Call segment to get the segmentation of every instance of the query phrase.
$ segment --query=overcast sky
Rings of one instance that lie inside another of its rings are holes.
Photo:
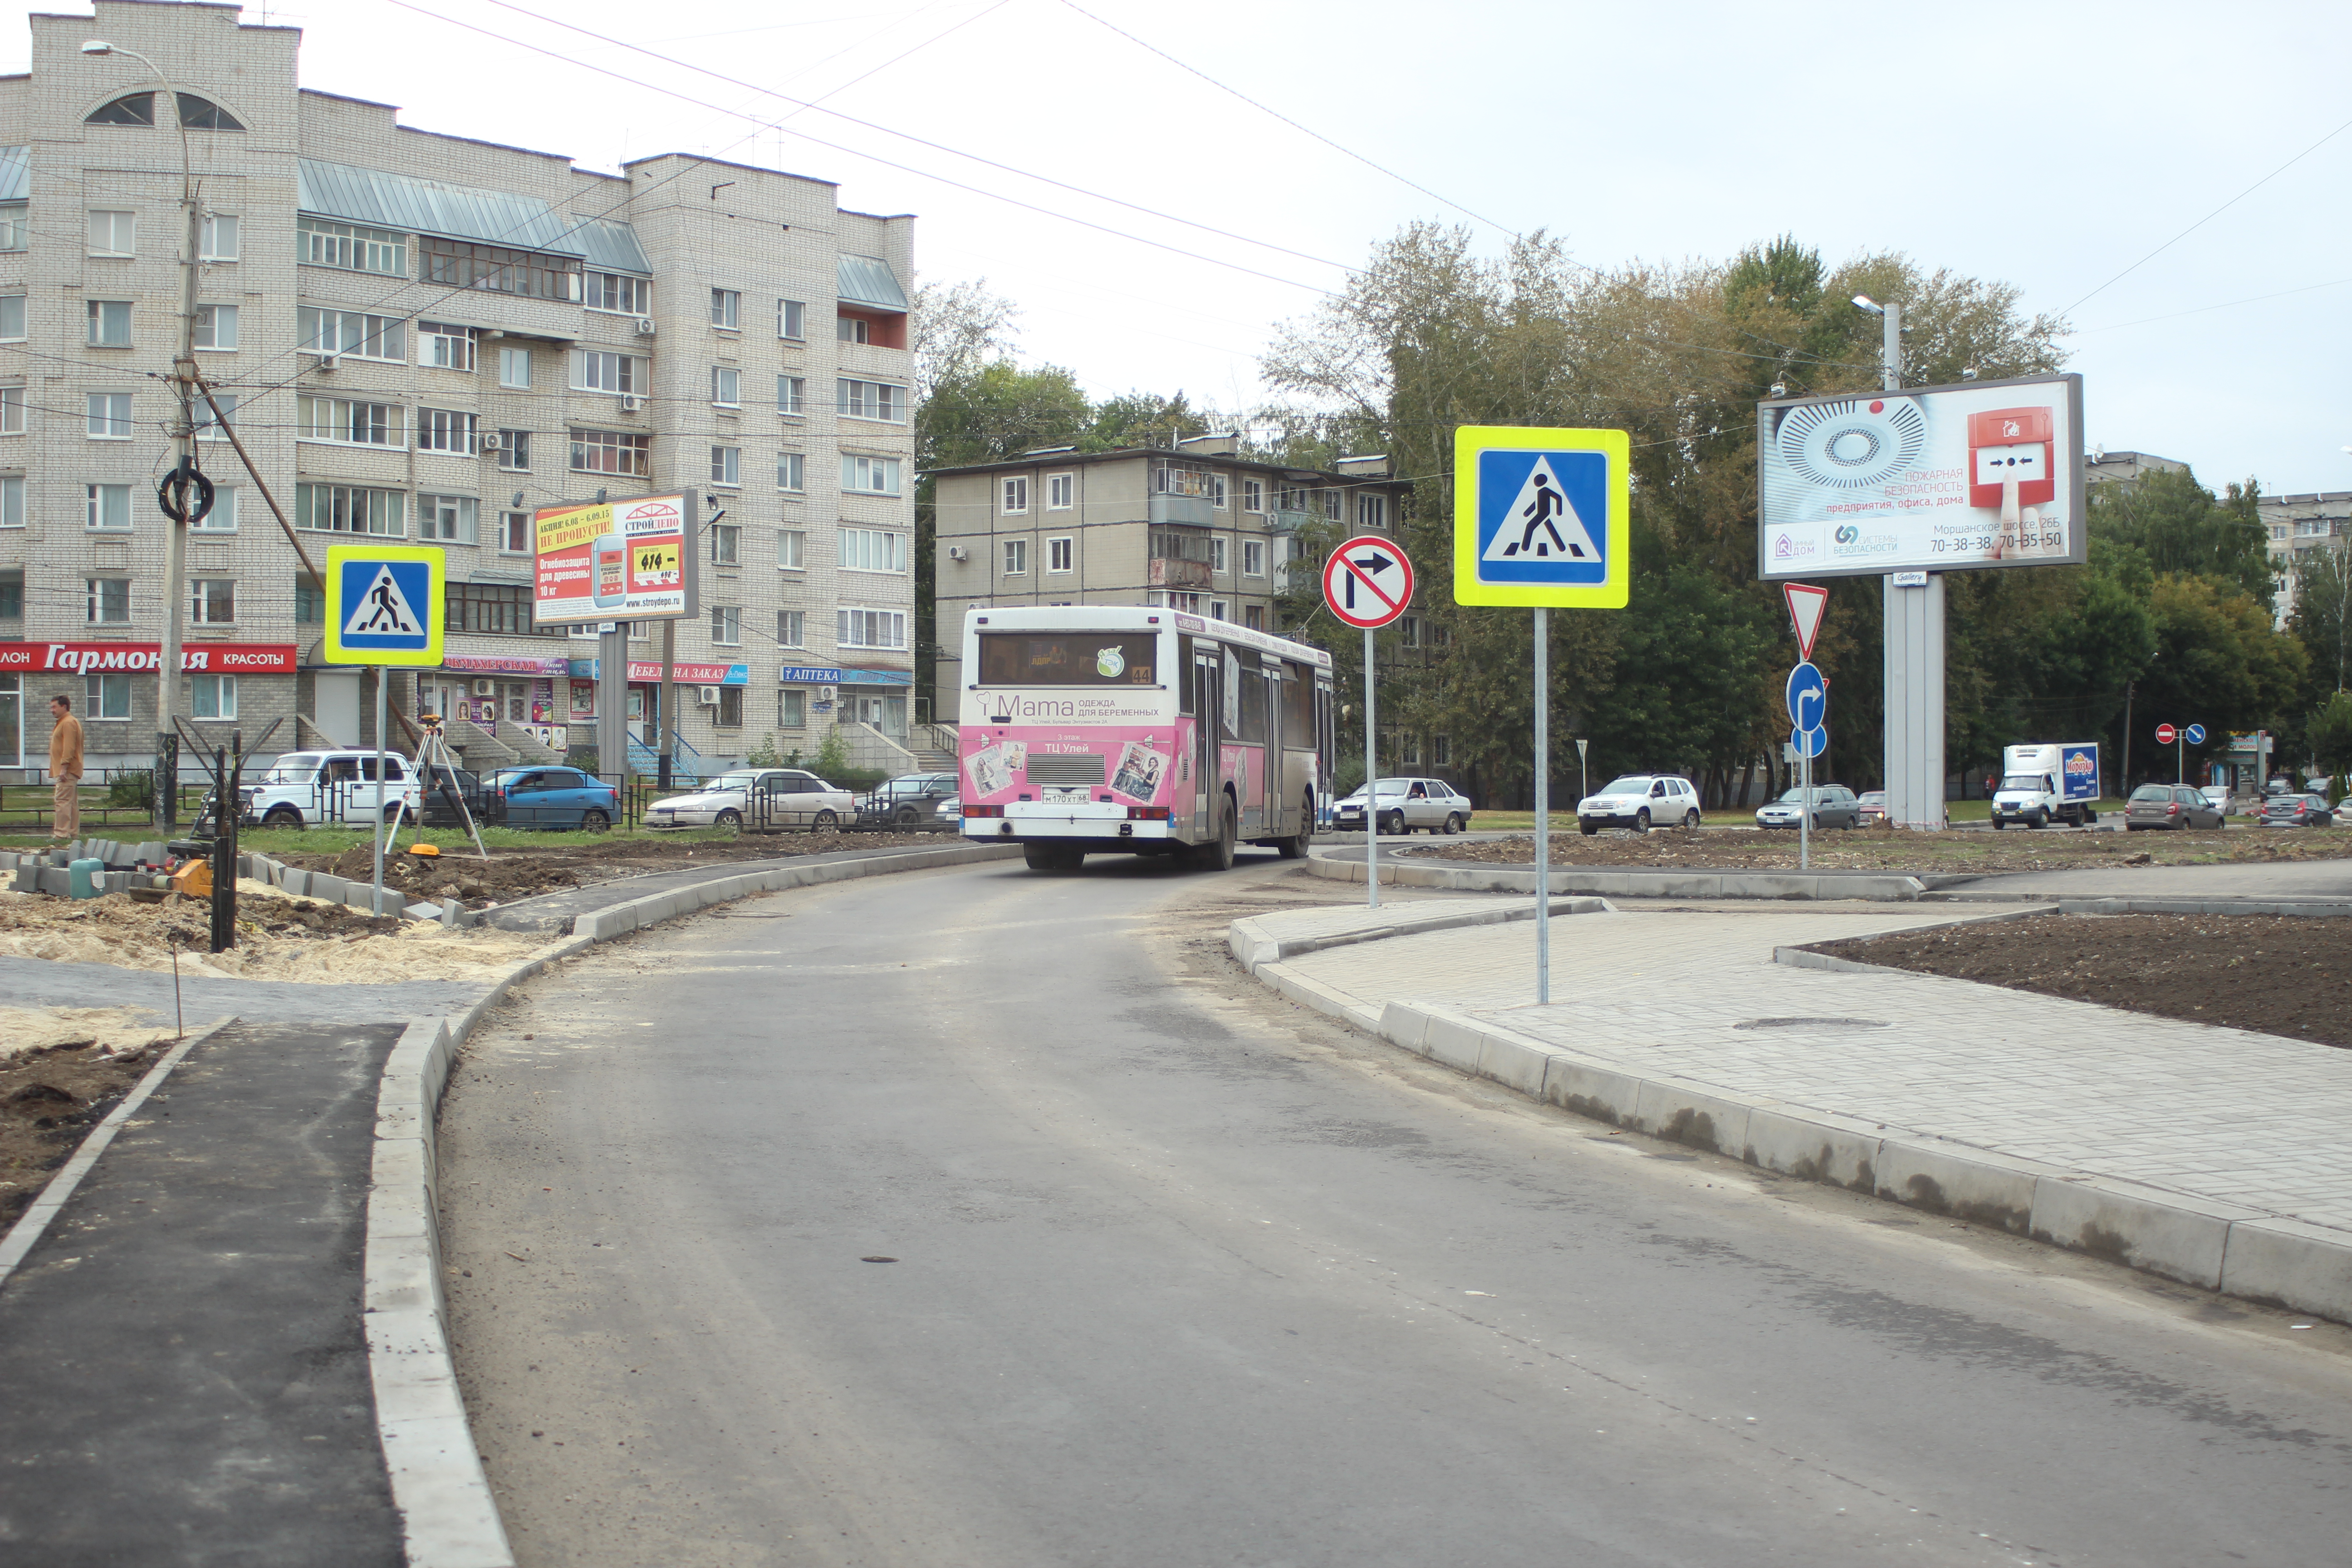
[[[2210,485],[2252,474],[2271,491],[2352,490],[2352,128],[2243,194],[2351,120],[2352,8],[2340,4],[1938,5],[1446,4],[1082,0],[1087,16],[1063,0],[525,1],[521,11],[485,0],[316,0],[267,16],[304,26],[304,85],[402,104],[404,124],[566,153],[592,168],[666,151],[698,151],[839,182],[845,206],[919,215],[918,263],[928,279],[982,278],[1023,306],[1022,357],[1067,365],[1097,395],[1149,387],[1235,408],[1259,400],[1255,364],[1276,323],[1305,313],[1400,225],[1423,216],[1468,223],[1489,251],[1511,231],[1549,227],[1585,262],[1718,258],[1786,230],[1835,261],[1876,247],[2020,286],[2026,310],[2068,313],[2092,442],[2188,459]],[[929,147],[766,95],[782,92],[940,145]],[[1230,232],[1231,239],[1118,206],[1108,197]],[[422,14],[426,11],[555,53],[560,59]],[[646,58],[648,48],[751,86]],[[2227,211],[2147,258],[2232,197]]]

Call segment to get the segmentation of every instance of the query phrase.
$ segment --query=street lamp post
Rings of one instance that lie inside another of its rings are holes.
[[[1926,572],[1924,588],[1899,588],[1893,574],[1882,578],[1883,629],[1884,757],[1889,820],[1911,828],[1936,829],[1945,826],[1945,585],[1942,573]],[[1882,389],[1891,395],[1902,386],[1900,306],[1857,294],[1852,300],[1856,307],[1883,320]]]
[[[95,38],[81,45],[81,53],[96,57],[121,55],[143,64],[163,87],[163,96],[179,131],[184,174],[182,203],[185,222],[180,341],[173,369],[181,404],[175,431],[179,481],[176,492],[184,508],[192,504],[194,492],[189,481],[196,469],[194,411],[195,368],[194,358],[202,234],[185,121],[180,110],[178,91],[154,61],[137,52]],[[154,771],[154,825],[167,832],[175,826],[177,814],[176,712],[183,660],[183,625],[184,614],[185,520],[167,517],[163,644],[159,658]],[[225,800],[218,809],[233,809]]]

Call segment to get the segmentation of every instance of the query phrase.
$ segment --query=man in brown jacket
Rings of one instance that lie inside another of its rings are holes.
[[[49,700],[54,727],[49,740],[48,768],[53,780],[53,838],[61,842],[79,837],[79,787],[84,766],[84,731],[79,721],[72,716],[70,697],[65,694],[56,694]]]

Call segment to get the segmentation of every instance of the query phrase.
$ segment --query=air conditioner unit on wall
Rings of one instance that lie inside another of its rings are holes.
[[[336,368],[340,356],[333,354],[323,354],[317,360],[315,367],[319,374],[325,374],[332,373]]]
[[[645,400],[642,396],[632,395],[623,395],[619,399],[619,407],[622,412],[630,413],[640,411],[643,407]]]
[[[653,318],[638,318],[635,322],[635,330],[638,335],[646,336],[656,335],[658,325]]]
[[[957,562],[964,562],[967,558],[968,552],[965,547],[960,546],[950,546],[947,552],[950,561]]]
[[[478,697],[488,697],[495,696],[497,691],[497,682],[491,679],[477,679],[472,683],[472,693]]]
[[[721,688],[717,686],[701,686],[697,688],[698,701],[701,706],[715,707],[719,705]]]
[[[478,439],[479,451],[484,455],[494,455],[500,451],[502,447],[501,437],[495,434],[481,434]]]

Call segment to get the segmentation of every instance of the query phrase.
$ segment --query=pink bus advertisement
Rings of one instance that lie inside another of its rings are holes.
[[[1075,870],[1089,853],[1182,855],[1208,869],[1229,868],[1239,843],[1268,847],[1291,858],[1305,854],[1328,795],[1332,745],[1331,665],[1328,652],[1241,626],[1162,608],[1090,605],[972,609],[964,626],[960,723],[961,833],[973,841],[1021,843],[1033,870]]]

